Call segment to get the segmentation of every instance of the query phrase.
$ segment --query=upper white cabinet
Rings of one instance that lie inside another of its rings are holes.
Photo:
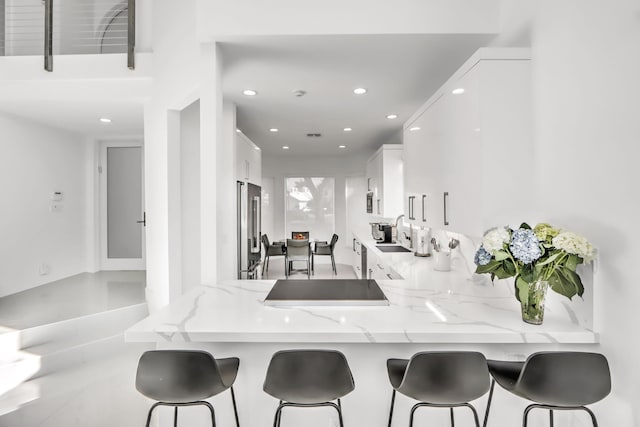
[[[388,218],[393,218],[402,213],[403,209],[403,146],[399,144],[385,144],[368,160],[366,168],[367,178],[367,190],[373,193],[373,210],[372,215]]]
[[[404,126],[405,216],[413,224],[478,236],[488,227],[519,223],[532,213],[533,170],[531,169],[533,153],[531,132],[532,110],[530,58],[528,49],[491,49],[479,49]]]
[[[261,168],[262,164],[261,152],[253,142],[242,133],[236,133],[236,179],[239,181],[243,181],[252,183],[256,185],[261,185],[262,172]]]

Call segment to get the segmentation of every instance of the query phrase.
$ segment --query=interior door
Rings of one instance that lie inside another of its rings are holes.
[[[101,148],[100,171],[101,195],[101,270],[142,270],[146,269],[145,258],[145,236],[146,216],[144,211],[143,158],[143,148],[141,142],[103,142]]]

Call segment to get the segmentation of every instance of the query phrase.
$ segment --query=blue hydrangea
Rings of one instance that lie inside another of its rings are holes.
[[[492,257],[490,253],[484,249],[485,248],[481,245],[476,253],[474,257],[474,261],[476,265],[486,265],[490,262]]]
[[[513,232],[511,242],[509,247],[514,257],[526,264],[536,261],[542,254],[539,244],[539,240],[532,230],[524,229],[518,229]]]

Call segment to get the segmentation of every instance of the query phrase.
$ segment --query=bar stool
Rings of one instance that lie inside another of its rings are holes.
[[[239,358],[214,359],[210,353],[203,351],[179,350],[156,350],[143,353],[139,361],[136,376],[136,389],[145,396],[156,401],[149,410],[146,425],[149,427],[153,411],[157,406],[174,406],[174,426],[177,426],[178,407],[201,405],[208,407],[211,414],[212,426],[216,427],[214,407],[205,400],[230,388],[237,427],[239,427],[239,422],[233,385],[237,375],[239,364]]]
[[[277,352],[273,355],[267,370],[263,390],[280,401],[274,417],[274,427],[279,427],[281,422],[281,413],[284,407],[314,407],[329,406],[334,408],[338,414],[340,426],[343,427],[343,423],[340,399],[355,389],[352,375],[345,356],[341,352],[330,350],[286,350]],[[337,404],[333,403],[333,399],[337,401]]]
[[[493,378],[486,411],[484,425],[487,421],[494,387],[496,382],[506,390],[518,396],[536,403],[527,406],[523,415],[523,426],[526,427],[529,412],[534,408],[549,409],[550,427],[554,425],[553,410],[583,410],[589,414],[594,427],[598,426],[594,413],[585,406],[600,401],[611,392],[611,380],[609,366],[606,358],[602,354],[585,352],[538,352],[529,356],[525,362],[498,361],[488,360],[489,370]]]
[[[454,427],[454,407],[469,407],[473,414],[476,426],[479,427],[479,419],[475,408],[468,402],[479,398],[489,390],[489,374],[486,360],[483,354],[476,352],[422,352],[414,355],[410,360],[402,359],[387,359],[387,369],[390,382],[393,388],[388,426],[391,427],[396,391],[419,401],[412,408],[410,414],[410,427],[413,425],[414,414],[417,409],[424,406],[429,407],[450,408],[451,426]]]

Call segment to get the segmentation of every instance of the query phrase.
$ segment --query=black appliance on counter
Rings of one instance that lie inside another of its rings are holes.
[[[375,237],[377,243],[396,243],[393,241],[392,234],[393,226],[390,224],[377,224],[378,230],[377,236],[373,236]]]

